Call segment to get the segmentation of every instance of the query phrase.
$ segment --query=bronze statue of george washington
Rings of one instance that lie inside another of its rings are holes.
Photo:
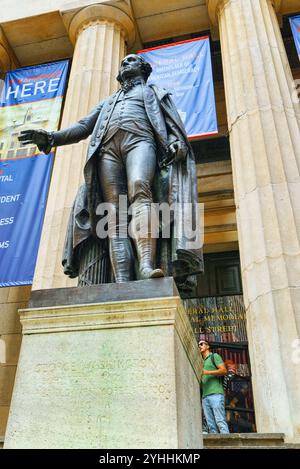
[[[138,230],[132,229],[130,237],[126,231],[130,219],[134,226],[138,226],[151,218],[151,207],[153,203],[190,204],[196,211],[197,197],[196,168],[193,153],[180,118],[167,90],[146,83],[152,71],[151,66],[140,56],[131,53],[122,60],[117,79],[121,86],[117,92],[102,101],[85,117],[67,129],[51,132],[40,130],[23,131],[19,138],[23,145],[36,144],[40,150],[48,154],[53,147],[77,143],[91,135],[84,172],[85,181],[78,191],[69,221],[62,262],[66,274],[73,278],[79,275],[79,284],[93,284],[111,282],[122,282],[173,275],[179,286],[188,288],[190,276],[203,271],[202,248],[189,249],[189,241],[181,229],[179,237],[174,235],[173,228],[175,214],[169,220],[169,237],[154,237],[149,224],[141,237]],[[100,203],[110,206],[111,218],[115,217],[116,227],[114,235],[102,240],[97,234],[97,225],[103,216]],[[131,207],[130,215],[120,214],[120,196],[126,196]]]

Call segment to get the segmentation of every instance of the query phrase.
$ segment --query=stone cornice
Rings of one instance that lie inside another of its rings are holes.
[[[80,9],[73,17],[69,26],[69,34],[71,41],[75,44],[77,36],[85,29],[96,24],[111,23],[115,24],[119,26],[124,35],[125,40],[129,46],[134,43],[136,34],[134,22],[130,15],[115,6],[100,4],[96,4]]]
[[[7,40],[5,35],[0,25],[0,74],[8,71],[15,68],[19,65],[18,61]]]

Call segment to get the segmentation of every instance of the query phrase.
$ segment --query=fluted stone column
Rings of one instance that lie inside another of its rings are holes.
[[[114,92],[117,88],[116,78],[121,60],[126,54],[126,43],[133,41],[134,31],[134,23],[128,14],[117,8],[105,5],[95,5],[81,9],[72,19],[69,26],[70,39],[75,43],[75,48],[61,126],[65,128],[84,116],[102,99]],[[63,247],[69,215],[77,190],[83,180],[83,171],[88,145],[88,139],[75,145],[57,148],[47,206],[33,285],[33,290],[77,285],[77,280],[71,280],[63,274],[61,260]]]
[[[295,348],[300,332],[300,136],[299,128],[300,116],[299,104],[292,102],[293,80],[275,12],[277,3],[270,0],[207,0],[208,9],[212,23],[219,27],[224,73],[225,89],[234,183],[244,296],[247,313],[247,323],[257,427],[258,432],[284,432],[288,441],[300,441],[300,372]]]

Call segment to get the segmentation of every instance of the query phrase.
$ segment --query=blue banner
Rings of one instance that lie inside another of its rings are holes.
[[[299,59],[300,61],[300,15],[298,16],[297,16],[289,18],[292,31],[296,47]]]
[[[12,71],[6,74],[4,89],[2,93],[0,105],[3,106],[12,106],[26,103],[39,101],[63,96],[68,68],[68,63],[64,61],[62,62],[51,63],[32,67],[27,67],[15,70]]]
[[[0,101],[0,287],[26,285],[32,283],[43,221],[54,154],[45,155],[39,152],[35,145],[22,147],[17,138],[22,130],[42,128],[46,130],[55,130],[58,126],[69,61],[58,62],[15,70],[6,74],[5,82]]]
[[[0,161],[0,286],[10,286],[31,284],[33,276],[43,220],[52,165],[53,154],[15,160]]]
[[[166,89],[172,93],[172,98],[183,122],[188,136],[191,139],[218,133],[211,62],[210,44],[208,37],[204,37],[163,46],[144,50],[137,52],[141,55],[151,64],[153,71],[149,78],[148,84],[153,84]]]

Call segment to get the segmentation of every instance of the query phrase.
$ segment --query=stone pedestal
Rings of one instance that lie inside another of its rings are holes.
[[[202,447],[202,438],[199,382],[201,371],[201,359],[191,327],[172,279],[156,279],[135,282],[137,294],[142,297],[141,292],[162,292],[163,297],[99,302],[87,304],[31,307],[20,311],[23,328],[23,339],[5,441],[5,448],[192,448],[197,449]],[[118,299],[122,288],[129,290],[124,283],[117,291]],[[102,285],[99,289],[103,288],[108,296],[108,285]],[[55,290],[49,290],[49,296],[55,296]],[[76,294],[80,296],[80,289],[76,289]],[[112,300],[115,291],[111,288]]]

